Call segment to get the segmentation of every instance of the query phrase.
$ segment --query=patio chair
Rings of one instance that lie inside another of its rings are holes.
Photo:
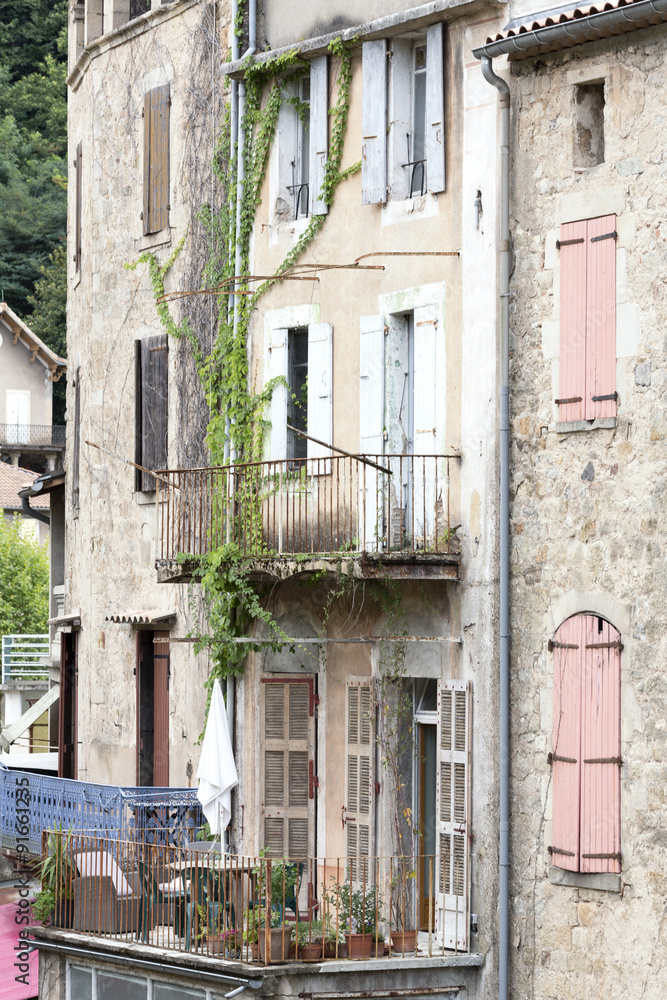
[[[122,871],[111,853],[99,851],[74,855],[73,859],[78,875],[74,880],[74,918],[73,929],[111,935],[137,931],[140,909],[140,895]]]
[[[138,861],[138,879],[141,890],[141,903],[139,909],[139,920],[137,929],[144,943],[148,942],[149,932],[159,923],[177,927],[179,918],[179,906],[187,900],[187,892],[180,878],[176,878],[172,882],[158,884],[154,870],[144,861]]]

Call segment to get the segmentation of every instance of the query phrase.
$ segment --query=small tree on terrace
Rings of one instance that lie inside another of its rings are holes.
[[[48,615],[49,577],[48,547],[21,536],[21,517],[6,518],[0,512],[0,634],[34,634],[46,632]]]

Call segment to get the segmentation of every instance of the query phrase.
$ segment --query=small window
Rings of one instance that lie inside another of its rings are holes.
[[[289,395],[288,402],[288,421],[291,426],[305,433],[308,428],[308,329],[303,329],[289,330],[288,345]],[[288,457],[294,459],[305,459],[307,455],[307,439],[289,430],[288,435]]]
[[[426,147],[426,85],[427,47],[424,43],[413,46],[412,63],[412,106],[411,135],[408,135],[408,161],[406,168],[410,171],[409,196],[412,197],[416,194],[423,195],[426,189]]]
[[[151,8],[151,0],[130,0],[129,11],[129,19],[132,20],[148,12]]]
[[[151,90],[144,96],[144,204],[142,216],[144,235],[158,232],[167,227],[169,220],[169,155],[169,127],[171,102],[169,84]]]
[[[575,88],[574,141],[574,167],[587,168],[604,162],[605,156],[604,125],[604,110],[605,104],[604,83],[581,84]]]
[[[294,208],[293,215],[294,219],[307,217],[309,213],[310,155],[310,77],[304,77],[299,82],[296,95],[293,99],[293,104],[295,116],[295,145],[294,158],[291,165],[292,171],[292,181],[289,189],[292,195]]]

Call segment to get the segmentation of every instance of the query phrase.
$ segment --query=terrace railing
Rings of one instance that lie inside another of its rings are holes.
[[[11,423],[9,424],[0,424],[0,446],[10,446],[14,447],[22,445],[33,448],[37,447],[60,450],[65,448],[66,430],[65,425],[38,425]]]
[[[202,827],[203,819],[195,789],[121,787],[39,775],[7,768],[0,764],[0,845],[6,848],[39,855],[41,851],[42,831],[60,828],[64,831],[85,829],[95,831],[110,840],[136,839],[174,842]]]
[[[50,653],[49,638],[48,634],[11,634],[2,636],[2,683],[19,680],[43,680],[48,679]]]
[[[58,833],[45,837],[44,849],[60,860],[61,870],[55,910],[56,923],[83,934],[144,943],[167,950],[217,956],[246,963],[276,963],[393,957],[432,957],[468,950],[468,857],[273,858],[212,853],[187,841],[165,846],[108,838],[96,833],[77,831],[72,834]]]
[[[158,496],[159,525],[157,561],[174,561],[180,556],[198,557],[233,542],[245,557],[259,558],[350,553],[415,553],[450,554],[452,539],[450,519],[450,472],[459,455],[368,455],[262,462],[192,470],[168,470],[160,473]]]

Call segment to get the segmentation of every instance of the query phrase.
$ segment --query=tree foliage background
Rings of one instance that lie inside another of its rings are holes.
[[[65,341],[67,174],[67,0],[0,0],[0,218],[3,224],[0,245],[0,297],[56,352],[64,357]],[[54,385],[54,423],[64,422],[64,378]]]
[[[18,517],[6,518],[0,515],[0,624],[0,634],[38,634],[47,632],[49,585],[49,569],[48,546],[21,537],[20,529],[22,519]]]

